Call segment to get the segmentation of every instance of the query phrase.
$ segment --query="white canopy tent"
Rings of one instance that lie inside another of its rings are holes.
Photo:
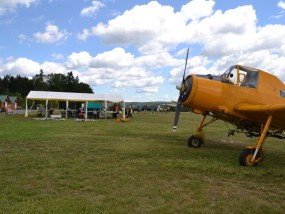
[[[47,113],[48,101],[54,100],[59,101],[66,101],[66,117],[67,115],[67,111],[69,103],[69,101],[78,102],[84,102],[86,103],[85,107],[86,107],[85,111],[87,112],[88,101],[89,102],[103,102],[105,103],[105,107],[107,107],[107,102],[111,102],[116,103],[123,102],[123,119],[125,116],[125,104],[124,100],[121,95],[115,94],[102,94],[80,93],[60,92],[42,91],[30,91],[30,92],[26,98],[26,108],[25,117],[29,116],[28,115],[28,100],[45,100],[46,102],[46,116],[47,118]],[[85,118],[87,118],[87,114],[85,114]]]

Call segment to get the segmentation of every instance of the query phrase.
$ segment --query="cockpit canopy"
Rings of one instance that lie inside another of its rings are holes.
[[[238,65],[233,65],[235,66],[231,66],[228,70],[224,72],[221,76],[223,82],[233,84],[238,85],[242,87],[257,88],[258,86],[259,70],[252,68],[247,67]]]

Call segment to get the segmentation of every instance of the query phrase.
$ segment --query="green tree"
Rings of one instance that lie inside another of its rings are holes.
[[[48,90],[48,87],[46,81],[46,75],[44,75],[44,73],[42,69],[41,69],[39,74],[37,74],[33,77],[34,87],[33,85],[33,90],[44,91]]]
[[[51,91],[56,91],[65,92],[66,90],[66,76],[64,74],[56,73],[52,73],[48,75],[47,76],[47,81],[48,89]]]

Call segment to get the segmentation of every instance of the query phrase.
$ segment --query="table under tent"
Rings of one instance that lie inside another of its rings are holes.
[[[30,91],[26,98],[26,106],[25,117],[27,117],[29,113],[28,100],[33,100],[33,104],[35,100],[40,101],[45,101],[45,103],[44,114],[47,119],[48,115],[48,109],[49,101],[61,101],[66,102],[65,115],[66,119],[68,115],[69,103],[70,102],[79,102],[84,103],[84,109],[82,109],[86,112],[84,116],[86,120],[88,116],[87,111],[88,113],[88,104],[92,102],[100,102],[104,104],[106,110],[107,106],[107,103],[122,103],[123,105],[122,109],[123,111],[122,115],[124,119],[125,117],[125,104],[124,100],[121,95],[115,94],[103,94],[81,93],[62,92],[40,91]],[[33,107],[33,105],[29,108]]]

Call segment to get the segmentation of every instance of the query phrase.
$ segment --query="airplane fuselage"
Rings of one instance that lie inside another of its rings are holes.
[[[274,105],[278,104],[285,105],[285,97],[281,95],[285,90],[285,86],[279,79],[272,75],[260,70],[258,72],[258,82],[256,83],[256,87],[249,87],[243,86],[240,82],[236,84],[229,80],[224,81],[221,76],[201,75],[189,75],[186,79],[186,81],[191,79],[191,89],[188,97],[183,103],[183,105],[189,107],[193,112],[197,113],[208,114],[219,119],[221,119],[233,124],[242,129],[252,129],[257,132],[259,132],[261,124],[265,122],[269,114],[273,114],[273,118],[271,126],[274,128],[285,128],[285,114],[278,114],[278,118],[274,112],[269,111],[265,114],[260,114],[260,112],[240,112],[236,110],[240,104],[261,105]]]

